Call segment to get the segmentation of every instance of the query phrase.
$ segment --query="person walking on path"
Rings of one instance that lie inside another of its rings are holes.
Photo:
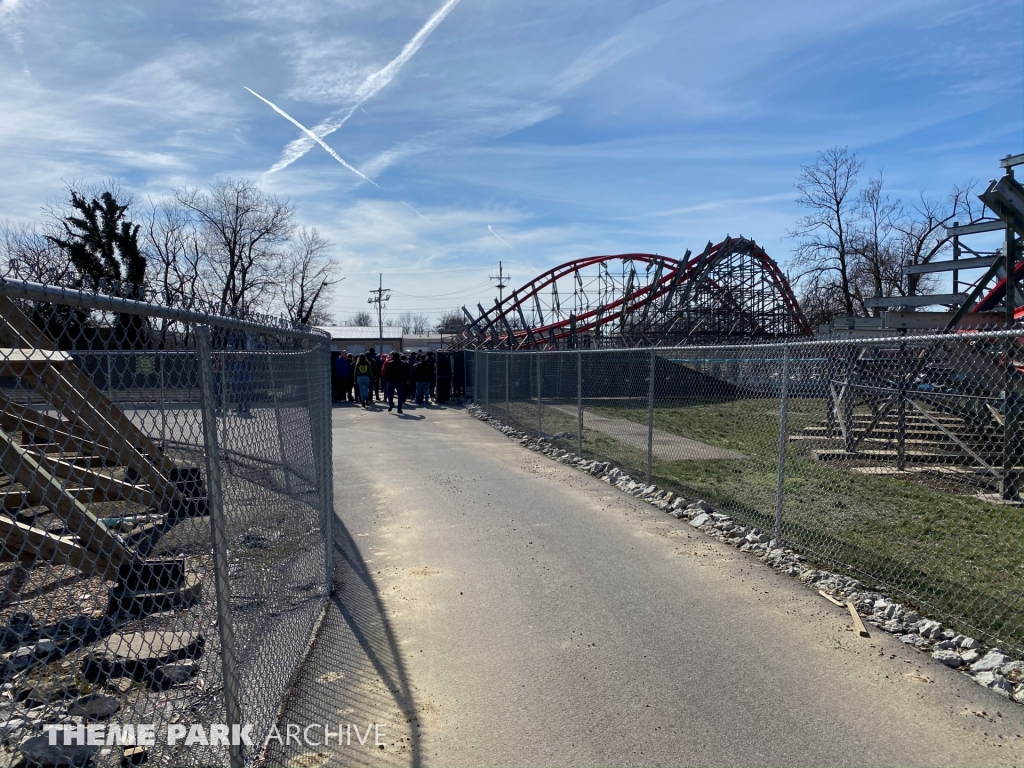
[[[388,409],[389,413],[394,407],[394,396],[397,392],[398,400],[398,413],[402,414],[406,396],[406,383],[409,378],[409,368],[398,352],[394,351],[386,366],[384,373],[386,381],[390,384],[388,391]]]
[[[424,357],[419,360],[414,369],[414,378],[416,387],[415,398],[417,404],[422,405],[429,404],[430,394],[430,388],[434,378],[433,363],[431,357]]]
[[[370,364],[372,368],[371,380],[371,385],[374,397],[377,401],[381,401],[382,364],[387,360],[386,355],[383,361],[380,356],[376,353],[375,348],[371,347],[366,354],[367,360]]]
[[[349,364],[344,353],[337,355],[334,364],[334,372],[335,376],[332,380],[333,390],[332,402],[343,402],[346,398],[346,394],[345,387],[351,376]]]
[[[365,354],[360,354],[356,360],[354,368],[355,375],[355,379],[359,389],[361,405],[364,407],[370,406],[370,384],[372,376],[373,368]]]
[[[355,375],[354,371],[355,361],[355,356],[349,352],[346,356],[349,372],[348,376],[343,384],[343,399],[352,402],[356,402],[358,388],[355,381]]]
[[[430,367],[429,392],[429,398],[437,402],[436,390],[437,370],[434,353],[432,350],[427,352],[426,357]]]

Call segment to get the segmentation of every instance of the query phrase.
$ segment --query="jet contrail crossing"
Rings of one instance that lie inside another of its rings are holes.
[[[247,90],[301,130],[325,150],[342,165],[357,175],[375,186],[379,186],[376,182],[348,163],[342,158],[318,136],[273,103],[246,86],[242,86]]]
[[[442,7],[437,10],[403,48],[400,53],[385,66],[367,77],[355,93],[355,103],[344,112],[342,117],[332,117],[315,126],[312,131],[302,128],[307,137],[294,140],[286,146],[282,158],[266,172],[272,173],[283,169],[300,158],[312,148],[312,142],[323,143],[319,140],[334,132],[343,126],[356,110],[390,83],[400,70],[417,52],[429,36],[441,23],[460,0],[447,0]]]

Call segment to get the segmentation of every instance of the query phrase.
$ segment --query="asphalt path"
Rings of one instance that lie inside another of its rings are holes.
[[[420,408],[397,414],[341,406],[334,411],[334,455],[337,526],[337,594],[281,719],[287,722],[383,723],[385,747],[350,744],[272,750],[271,763],[298,766],[377,764],[445,766],[734,765],[1020,765],[1022,756],[1022,709],[886,635],[855,636],[846,613],[794,580],[589,476],[529,451],[458,409]]]

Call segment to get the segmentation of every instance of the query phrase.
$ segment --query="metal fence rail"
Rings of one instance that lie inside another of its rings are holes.
[[[300,663],[332,583],[331,522],[334,518],[330,444],[329,338],[309,328],[164,307],[20,282],[0,281],[0,682],[0,764],[54,762],[54,749],[69,763],[89,757],[96,766],[147,760],[150,765],[248,765],[256,758]],[[100,744],[78,743],[78,727],[101,732]]]
[[[635,476],[694,501],[704,499],[744,524],[775,532],[776,540],[879,589],[896,595],[949,626],[1019,655],[1024,651],[1024,528],[1020,497],[1024,455],[1020,427],[1024,388],[1024,358],[1013,333],[993,332],[920,337],[713,347],[529,352],[467,352],[467,388],[476,402],[497,418],[585,457],[611,461]]]

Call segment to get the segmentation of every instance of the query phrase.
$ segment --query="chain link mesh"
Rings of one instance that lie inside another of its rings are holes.
[[[53,764],[58,753],[72,763],[90,756],[94,764],[251,765],[275,718],[313,632],[332,578],[326,549],[333,517],[330,463],[329,339],[315,331],[155,307],[85,294],[35,291],[32,301],[6,283],[0,293],[0,541],[0,763]],[[80,727],[100,744],[77,744]],[[145,726],[152,726],[155,738],[147,745]]]
[[[1020,424],[1024,399],[1024,366],[1017,337],[1008,332],[980,332],[949,335],[735,346],[528,352],[466,352],[472,398],[498,419],[576,454],[616,464],[638,481],[652,483],[692,501],[704,500],[745,527],[767,531],[778,542],[914,606],[923,614],[1018,656],[1024,653],[1024,539],[1020,495],[1024,456]]]

